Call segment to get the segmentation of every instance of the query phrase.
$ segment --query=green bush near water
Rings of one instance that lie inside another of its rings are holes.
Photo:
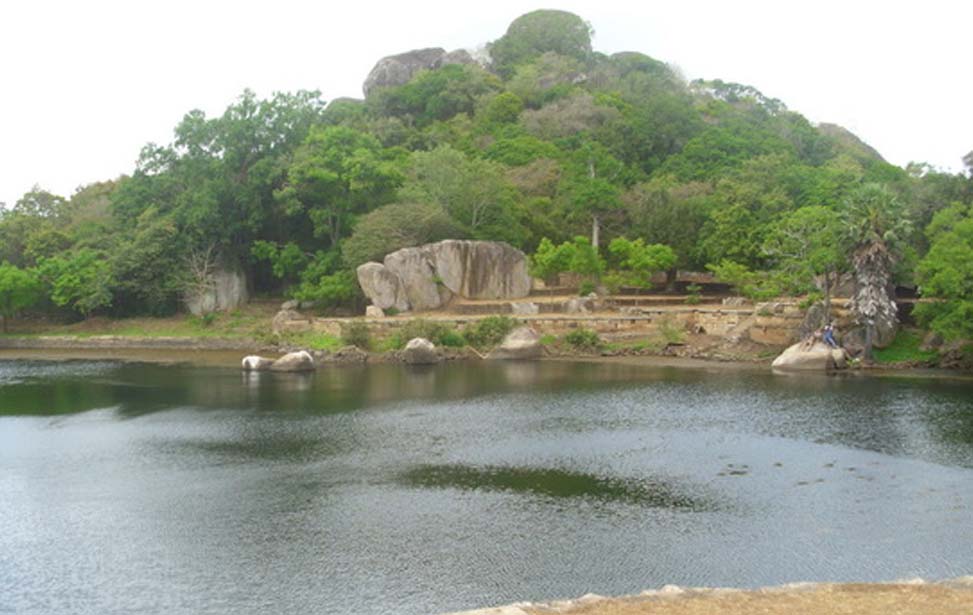
[[[564,336],[564,341],[575,350],[586,352],[594,352],[599,350],[603,347],[603,343],[597,332],[588,329],[580,328],[572,331]]]
[[[420,319],[416,319],[407,322],[388,338],[386,346],[390,349],[402,349],[413,338],[423,338],[427,339],[437,346],[450,347],[464,347],[467,342],[463,335],[447,324]]]
[[[490,316],[465,327],[463,334],[467,342],[472,346],[481,350],[492,348],[501,342],[507,334],[511,332],[517,325],[515,320],[506,316]]]
[[[888,347],[874,350],[875,359],[879,363],[920,362],[935,361],[939,356],[938,352],[931,350],[927,351],[921,350],[922,338],[917,330],[901,329]]]
[[[364,322],[356,321],[341,325],[341,342],[347,346],[355,346],[363,350],[369,350],[372,345],[371,334],[367,325]]]

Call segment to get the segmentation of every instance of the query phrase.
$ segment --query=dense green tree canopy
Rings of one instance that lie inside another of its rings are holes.
[[[962,318],[970,273],[964,265],[968,209],[973,197],[973,153],[966,158],[967,173],[948,173],[920,164],[896,168],[851,133],[835,125],[814,125],[784,103],[747,85],[715,80],[686,83],[677,70],[643,53],[599,54],[591,48],[591,28],[580,16],[542,9],[518,18],[489,48],[493,63],[446,64],[416,72],[408,83],[375,91],[367,100],[339,99],[326,106],[317,92],[277,93],[263,99],[248,90],[215,117],[193,109],[176,125],[170,144],[146,144],[131,175],[88,185],[67,199],[35,187],[0,215],[0,265],[19,269],[38,279],[48,300],[37,304],[79,314],[165,314],[177,310],[192,280],[188,272],[194,254],[211,254],[218,265],[241,270],[255,294],[287,294],[320,301],[322,306],[353,305],[359,298],[353,267],[401,247],[452,237],[504,240],[531,254],[539,276],[568,270],[593,278],[625,271],[643,281],[658,268],[712,269],[751,296],[804,292],[848,269],[878,285],[915,277],[933,302],[926,320],[947,332]]]
[[[917,276],[924,296],[936,300],[922,303],[915,308],[917,316],[946,339],[973,339],[973,208],[969,205],[957,203],[937,213],[927,230],[932,247],[918,266]]]
[[[587,60],[592,52],[591,41],[592,27],[575,14],[557,10],[536,10],[514,20],[503,37],[492,43],[489,48],[494,67],[502,75],[509,75],[514,68],[547,52],[551,52],[581,60]]]
[[[33,305],[40,297],[40,292],[39,284],[34,275],[27,271],[22,270],[8,263],[0,263],[0,315],[3,321],[2,330],[5,334],[8,330],[8,321],[20,311]]]

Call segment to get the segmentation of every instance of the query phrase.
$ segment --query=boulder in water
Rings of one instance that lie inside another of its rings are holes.
[[[434,344],[426,338],[413,338],[407,344],[402,355],[403,359],[406,363],[416,365],[435,364],[440,362],[441,358]]]
[[[842,348],[833,348],[821,341],[815,341],[809,344],[805,340],[789,347],[773,361],[772,368],[782,370],[794,370],[827,371],[837,369],[844,369],[846,365],[846,354]]]
[[[315,368],[313,357],[306,351],[302,350],[300,351],[292,352],[285,355],[273,362],[269,369],[273,371],[298,372],[313,371]]]
[[[256,355],[251,355],[243,358],[242,363],[242,369],[245,371],[261,371],[268,370],[274,362],[274,360]]]

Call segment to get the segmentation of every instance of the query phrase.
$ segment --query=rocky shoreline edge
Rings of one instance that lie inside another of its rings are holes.
[[[683,615],[710,613],[730,615],[749,613],[779,614],[799,613],[810,615],[841,613],[915,615],[933,613],[948,615],[973,612],[973,575],[940,581],[927,581],[919,578],[879,583],[794,583],[756,589],[712,588],[687,588],[671,585],[629,596],[611,597],[588,594],[576,599],[536,603],[522,602],[504,606],[454,612],[447,615],[545,615],[554,614],[577,615]]]
[[[303,349],[289,344],[268,344],[245,338],[164,337],[160,336],[146,337],[103,335],[86,336],[53,335],[49,336],[0,336],[0,358],[63,360],[78,358],[164,363],[190,363],[238,366],[244,356],[256,354],[277,357]],[[679,367],[737,366],[752,368],[770,368],[775,355],[730,352],[724,347],[708,350],[696,349],[688,345],[676,345],[658,350],[647,349],[604,352],[578,352],[546,348],[534,360],[567,360],[651,363]],[[341,365],[359,365],[367,363],[410,363],[403,349],[382,352],[364,351],[352,345],[335,350],[310,350],[317,368]],[[967,372],[906,363],[870,367],[867,371],[907,373],[935,373],[947,377],[963,377]],[[436,347],[440,362],[485,360],[485,355],[468,346],[463,348]]]

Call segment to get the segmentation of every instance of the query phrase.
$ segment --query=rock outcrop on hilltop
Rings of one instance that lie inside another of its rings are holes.
[[[408,51],[403,53],[384,57],[377,62],[366,78],[363,85],[363,92],[366,97],[373,91],[379,88],[405,85],[421,70],[429,70],[452,64],[475,64],[474,58],[465,50],[458,50],[447,52],[441,48],[435,47]]]
[[[386,310],[392,307],[399,311],[418,311],[438,309],[446,305],[455,296],[471,299],[519,299],[529,295],[531,282],[524,253],[503,242],[452,240],[444,241],[395,251],[385,256],[383,263],[366,263],[358,267],[357,274],[360,286],[373,305]]]

